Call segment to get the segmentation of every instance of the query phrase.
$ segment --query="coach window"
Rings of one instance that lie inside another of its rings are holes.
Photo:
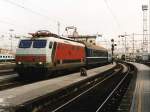
[[[49,42],[49,48],[52,48],[53,42]]]

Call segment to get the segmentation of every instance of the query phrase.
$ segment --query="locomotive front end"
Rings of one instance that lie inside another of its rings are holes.
[[[28,39],[24,40],[21,40],[19,44],[18,48],[16,52],[16,70],[19,74],[20,75],[26,75],[26,76],[30,74],[35,75],[39,74],[43,74],[47,72],[47,60],[48,62],[47,55],[47,40],[45,39]]]

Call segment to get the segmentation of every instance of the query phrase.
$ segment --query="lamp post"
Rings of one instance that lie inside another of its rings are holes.
[[[125,45],[124,43],[125,47],[125,62],[126,60],[126,48],[127,50],[126,45],[126,39],[127,37],[125,36],[130,36],[126,34],[126,31],[124,35],[120,35],[117,37],[121,38],[119,37],[124,38],[125,38]]]
[[[12,32],[15,30],[13,29],[9,29],[10,33],[11,41],[11,52],[13,50],[12,47],[12,36],[13,38]]]
[[[133,63],[135,60],[135,54],[134,49],[135,51],[135,47],[134,40],[135,42],[134,37],[134,32],[133,35]]]
[[[57,24],[58,28],[58,35],[60,35],[60,22],[58,20]]]

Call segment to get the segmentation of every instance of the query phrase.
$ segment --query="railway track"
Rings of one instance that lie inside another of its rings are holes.
[[[122,97],[124,94],[126,89],[129,83],[132,76],[131,74],[130,76],[130,67],[125,67],[127,66],[122,65],[122,67],[118,70],[110,75],[108,75],[100,81],[89,88],[78,95],[69,100],[56,108],[49,111],[56,112],[111,112],[116,111],[118,107]]]
[[[0,76],[9,75],[14,74],[15,73],[14,69],[6,69],[4,70],[0,70]]]
[[[16,87],[20,85],[21,85],[20,82],[20,80],[17,74],[9,74],[11,75],[6,75],[0,76],[0,91],[11,88]]]
[[[61,89],[55,93],[49,94],[47,94],[38,98],[31,100],[25,103],[21,104],[22,106],[17,105],[19,106],[17,108],[13,107],[14,108],[18,110],[14,112],[21,112],[19,111],[27,112],[25,111],[34,112],[116,112],[116,111],[120,104],[122,98],[125,93],[127,87],[131,80],[132,76],[130,73],[130,67],[126,66],[122,64],[118,64],[118,65],[109,70],[96,75],[95,76],[81,82],[78,82],[77,84],[69,86],[65,88]],[[21,85],[33,83],[34,82],[22,82],[21,84],[17,82],[14,82],[15,87],[18,83],[19,87]],[[10,81],[10,85],[14,85],[11,83]]]

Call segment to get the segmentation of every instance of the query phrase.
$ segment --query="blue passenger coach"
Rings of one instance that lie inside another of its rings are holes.
[[[85,43],[86,47],[85,50],[86,48],[86,64],[89,65],[104,64],[108,63],[108,53],[107,49],[104,48],[100,46],[90,45],[92,44]]]

